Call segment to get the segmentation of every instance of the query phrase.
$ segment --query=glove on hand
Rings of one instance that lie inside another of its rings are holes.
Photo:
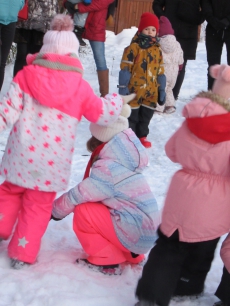
[[[123,103],[124,105],[128,103],[133,100],[136,96],[136,94],[134,93],[127,95],[126,96],[120,95],[123,100]]]
[[[63,219],[56,218],[51,214],[50,220],[59,221]]]
[[[158,85],[159,83],[158,92],[158,104],[161,106],[165,104],[166,98],[166,94],[165,90],[166,84],[166,77],[163,73],[162,75],[158,75],[157,79]]]
[[[230,23],[230,22],[227,18],[223,18],[225,19],[220,20],[222,24],[223,23],[225,25],[225,29],[227,29],[229,27]]]
[[[91,4],[91,0],[83,0],[83,4],[86,5],[86,6]]]
[[[119,81],[118,79],[119,85],[116,86],[119,88],[119,94],[123,95],[127,95],[130,94],[128,87],[129,81],[130,83],[131,74],[127,68],[120,70],[119,75]]]
[[[225,21],[222,22],[222,21],[215,17],[211,17],[208,21],[211,26],[217,31],[224,30],[226,28]]]
[[[64,5],[67,10],[69,13],[69,14],[74,15],[78,10],[79,9],[75,9],[75,5],[77,5],[68,1],[66,1]]]
[[[52,216],[53,218],[61,220],[62,219],[74,211],[75,207],[75,206],[71,201],[69,198],[68,193],[66,193],[64,194],[53,202]]]

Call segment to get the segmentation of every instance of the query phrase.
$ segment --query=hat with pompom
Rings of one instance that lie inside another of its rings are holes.
[[[90,129],[92,136],[93,136],[102,142],[107,142],[111,140],[115,135],[121,132],[129,127],[128,119],[126,119],[130,116],[131,112],[131,108],[128,104],[124,104],[122,108],[122,110],[117,120],[112,124],[108,126],[102,126],[92,123],[90,125]]]
[[[212,92],[222,97],[228,101],[230,105],[230,66],[226,65],[222,64],[224,65],[217,65],[211,66],[209,71],[211,76],[215,79],[212,89]]]
[[[141,32],[146,28],[150,26],[152,26],[156,28],[157,34],[159,30],[159,22],[158,17],[154,14],[147,12],[146,12],[141,15],[141,17],[140,22],[138,27],[138,31]]]
[[[43,40],[43,45],[39,53],[53,53],[63,55],[71,53],[75,53],[78,57],[79,42],[76,36],[73,31],[74,27],[72,18],[68,15],[61,14],[57,14],[51,22],[50,26],[50,30],[45,33]]]
[[[161,37],[165,35],[174,35],[174,31],[170,22],[168,18],[164,16],[161,16],[159,20],[159,37]]]

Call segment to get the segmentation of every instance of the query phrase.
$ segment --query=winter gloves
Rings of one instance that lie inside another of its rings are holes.
[[[68,14],[74,15],[77,11],[78,13],[78,9],[75,9],[75,5],[78,3],[72,3],[68,1],[67,0],[64,4],[64,6],[67,10],[70,13]],[[86,5],[90,5],[92,0],[83,0],[83,4]]]
[[[121,70],[120,69],[119,76],[119,85],[116,86],[119,88],[119,94],[124,95],[128,95],[130,93],[128,87],[129,81],[130,83],[131,74],[128,69],[129,68],[125,68]]]
[[[208,23],[217,31],[223,30],[227,29],[230,25],[230,22],[228,18],[226,18],[219,20],[219,19],[215,17],[211,17],[207,19]]]
[[[57,221],[62,219],[74,211],[75,205],[73,204],[74,200],[72,198],[73,202],[71,201],[70,196],[70,192],[64,194],[63,195],[54,201],[53,206],[51,219]]]
[[[77,5],[68,1],[67,0],[64,4],[64,6],[67,10],[69,14],[74,15],[77,11],[78,13],[78,9],[75,9],[75,5]]]
[[[158,104],[161,106],[165,104],[166,98],[166,94],[165,90],[166,86],[166,77],[163,73],[162,75],[158,75],[157,79],[158,85],[159,83],[158,92]]]

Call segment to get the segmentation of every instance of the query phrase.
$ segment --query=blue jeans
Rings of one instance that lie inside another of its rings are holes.
[[[105,46],[104,42],[96,41],[89,40],[89,42],[91,46],[93,53],[94,58],[97,70],[98,71],[106,70],[108,69],[106,64],[105,53]]]

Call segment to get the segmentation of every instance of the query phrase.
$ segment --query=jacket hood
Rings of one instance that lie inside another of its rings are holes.
[[[142,145],[140,141],[132,130],[130,128],[119,133],[115,136],[104,146],[99,155],[103,155],[103,159],[113,159],[125,167],[134,172],[141,173],[148,163],[148,156],[146,150]]]
[[[186,118],[201,117],[205,117],[219,115],[225,114],[229,112],[230,112],[230,102],[220,96],[215,94],[210,91],[207,92],[201,92],[197,95],[196,95],[192,101],[185,106],[182,112],[183,116]]]
[[[34,55],[27,59],[28,62],[28,66],[24,67],[20,74],[19,72],[14,80],[19,83],[20,86],[23,91],[31,96],[41,104],[45,106],[58,109],[70,115],[73,114],[71,105],[73,104],[76,99],[82,80],[82,76],[83,70],[80,61],[76,58],[72,58],[67,55],[47,54],[49,55]]]
[[[168,53],[173,53],[175,50],[177,45],[177,41],[174,35],[166,35],[161,37],[160,38],[160,46],[163,51],[163,52]]]

